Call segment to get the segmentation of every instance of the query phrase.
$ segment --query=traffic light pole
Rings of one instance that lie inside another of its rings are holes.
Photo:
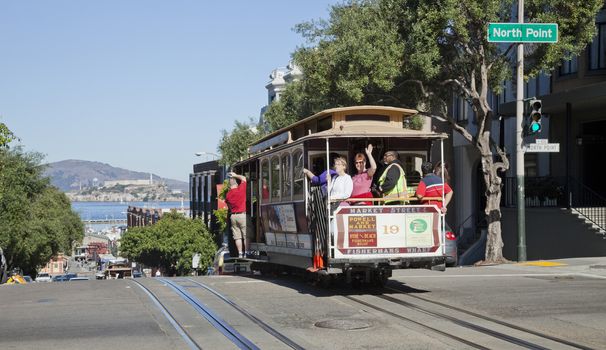
[[[527,261],[526,250],[525,213],[525,206],[524,161],[523,138],[523,114],[524,92],[524,82],[523,78],[524,64],[524,45],[518,42],[517,53],[517,81],[516,104],[516,167],[517,189],[517,198],[518,250],[518,261]],[[518,23],[524,23],[524,0],[519,0],[518,5]]]

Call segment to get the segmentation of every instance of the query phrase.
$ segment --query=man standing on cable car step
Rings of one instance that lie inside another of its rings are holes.
[[[241,258],[245,256],[244,249],[249,249],[250,243],[250,239],[247,235],[247,226],[246,198],[247,178],[230,171],[228,174],[230,188],[226,196],[226,203],[230,211],[230,218],[232,234],[238,251],[239,257]],[[244,239],[245,246],[243,247],[243,241]]]

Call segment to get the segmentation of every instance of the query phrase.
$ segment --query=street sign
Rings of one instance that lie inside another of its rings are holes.
[[[539,140],[538,141],[537,139],[537,143],[526,144],[524,147],[524,152],[533,152],[537,153],[548,152],[559,152],[560,144],[558,143],[554,143],[538,142]]]
[[[558,40],[558,23],[489,23],[488,30],[488,41],[493,42],[531,43],[556,43]]]

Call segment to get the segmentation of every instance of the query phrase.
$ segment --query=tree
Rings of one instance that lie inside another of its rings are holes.
[[[276,111],[280,110],[287,114],[293,111],[356,104],[378,104],[415,108],[423,115],[440,118],[448,123],[478,150],[481,158],[483,180],[486,185],[488,236],[485,260],[489,262],[503,262],[500,204],[502,181],[497,172],[510,168],[506,152],[494,142],[491,131],[494,112],[488,101],[490,92],[499,93],[504,81],[511,77],[514,45],[502,46],[487,42],[486,34],[489,22],[511,22],[515,2],[511,0],[427,0],[352,0],[332,7],[329,19],[304,23],[297,26],[296,30],[308,40],[308,46],[300,48],[294,53],[295,63],[302,69],[304,76],[296,89],[300,96],[289,100],[294,106],[276,106]],[[554,22],[559,24],[559,43],[526,45],[525,64],[527,77],[552,70],[565,59],[579,54],[595,34],[595,18],[604,0],[573,1],[563,0],[526,0],[526,22]],[[453,119],[447,110],[453,94],[462,97],[471,105],[476,117],[478,128],[473,134]]]
[[[130,260],[142,263],[148,266],[160,266],[170,275],[185,275],[192,271],[191,263],[194,254],[201,253],[200,268],[204,270],[211,265],[217,248],[212,236],[206,227],[201,221],[187,218],[180,214],[174,212],[165,214],[155,225],[131,228],[122,236],[120,248],[121,254]]]
[[[18,139],[12,132],[4,123],[0,123],[0,148],[7,148],[9,143],[13,141]]]
[[[246,157],[248,154],[247,150],[250,145],[262,137],[262,133],[257,128],[251,118],[247,124],[236,120],[233,130],[229,132],[222,130],[222,136],[218,148],[221,155],[220,164],[225,165],[229,165],[237,162]]]
[[[20,146],[13,149],[0,149],[0,245],[3,249],[9,268],[19,267],[27,274],[35,275],[38,268],[45,264],[59,252],[70,252],[73,240],[79,240],[83,238],[84,228],[79,216],[71,210],[71,204],[68,198],[61,192],[49,184],[49,179],[42,176],[43,168],[40,164],[42,157],[36,153],[25,153]]]

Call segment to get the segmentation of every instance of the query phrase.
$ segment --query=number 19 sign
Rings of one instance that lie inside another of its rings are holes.
[[[489,23],[488,30],[488,41],[493,42],[531,43],[556,43],[558,40],[558,23]]]

